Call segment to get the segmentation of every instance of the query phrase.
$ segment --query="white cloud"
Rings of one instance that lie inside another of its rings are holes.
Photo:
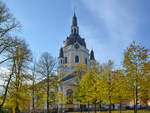
[[[135,15],[134,15],[132,11],[125,2],[118,0],[83,0],[83,2],[88,9],[98,18],[98,21],[104,21],[104,25],[105,25],[111,38],[113,38],[113,40],[117,40],[121,39],[123,41],[128,42],[129,38],[131,40],[133,40],[136,32],[136,27],[138,20]]]
[[[101,40],[97,39],[97,32],[99,31],[93,30],[94,28],[88,26],[84,26],[80,25],[80,29],[81,33],[80,33],[83,38],[85,37],[86,44],[88,49],[90,50],[93,49],[95,53],[95,57],[97,61],[98,60],[101,64],[102,63],[106,62],[110,59],[114,61],[117,59],[116,56],[117,55],[113,56],[114,51],[113,53],[112,49],[114,49],[109,46],[109,42],[103,43]]]
[[[8,69],[4,67],[0,67],[0,85],[3,85],[4,83],[4,81],[6,76],[6,74],[7,76],[10,71]]]
[[[92,28],[85,26],[84,27],[82,26],[80,27],[84,35],[86,35],[87,43],[87,45],[94,48],[96,52],[96,56],[99,57],[97,58],[103,62],[104,62],[109,59],[110,59],[114,60],[118,65],[122,59],[124,50],[134,39],[135,41],[136,30],[138,23],[138,18],[137,20],[136,15],[133,14],[132,9],[128,3],[130,2],[126,2],[119,0],[82,0],[83,3],[92,14],[93,14],[97,21],[101,21],[104,22],[103,25],[97,25],[94,29],[95,29],[99,27],[103,28],[107,34],[107,37],[101,37],[106,39],[104,40],[106,41],[101,42],[102,39],[97,37],[97,35],[101,35],[103,36],[102,32],[99,32],[98,29],[94,31],[93,32],[93,28]]]

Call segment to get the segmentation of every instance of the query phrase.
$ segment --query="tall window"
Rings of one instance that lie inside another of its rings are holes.
[[[65,57],[65,64],[67,64],[67,57]]]
[[[76,29],[74,29],[74,34],[76,34]]]
[[[79,56],[75,56],[75,63],[78,63],[79,61]]]
[[[87,64],[87,58],[85,58],[85,64]]]
[[[61,64],[63,64],[63,60],[61,58]]]

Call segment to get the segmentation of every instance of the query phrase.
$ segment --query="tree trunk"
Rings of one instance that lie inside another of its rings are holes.
[[[49,75],[47,75],[47,113],[49,113]]]
[[[0,104],[0,113],[2,113],[2,106]]]
[[[80,109],[81,113],[82,113],[82,104],[80,104]]]
[[[15,68],[15,63],[13,65],[11,74],[9,75],[9,78],[5,89],[4,97],[1,104],[0,104],[0,111],[2,108],[4,104],[7,96],[7,92],[8,92],[9,85],[12,78],[12,76],[14,72],[14,68]],[[15,62],[15,61],[14,61]]]
[[[109,106],[109,113],[111,113],[111,96],[109,100],[110,101]]]
[[[146,103],[146,109],[148,109],[148,100]]]
[[[33,79],[32,86],[32,109],[33,113],[35,112],[35,73],[36,69],[35,68],[35,64],[34,64],[32,72]]]
[[[33,100],[32,105],[32,107],[33,113],[35,109],[34,110],[35,106],[34,104],[35,102],[35,96],[34,92],[35,94],[34,89],[34,79],[33,82],[33,93],[32,102]]]
[[[113,105],[113,110],[115,110],[115,104],[111,104]]]
[[[120,100],[120,113],[122,112],[122,102]]]
[[[61,111],[60,112],[62,113],[63,109],[62,107],[63,107],[61,103]]]
[[[88,104],[88,113],[90,113],[89,110],[89,101]]]
[[[17,102],[17,104],[15,109],[15,113],[20,113],[19,107]]]
[[[137,109],[138,99],[138,90],[136,85],[136,92],[134,93],[136,93],[135,97],[136,95],[135,102],[135,106],[134,113],[137,113]]]
[[[96,101],[95,103],[95,113],[96,113]]]
[[[99,104],[99,111],[101,111],[101,101]]]
[[[111,104],[109,104],[109,113],[111,113]]]

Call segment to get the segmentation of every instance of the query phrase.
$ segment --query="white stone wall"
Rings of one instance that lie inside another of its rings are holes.
[[[74,48],[74,46],[72,45],[62,48],[64,49],[64,57],[67,57],[68,58],[68,62],[67,62],[70,67],[72,67],[72,64],[75,63],[75,56],[78,55],[79,57],[79,61],[81,61],[82,59],[82,63],[85,64],[85,58],[87,58],[87,63],[89,67],[90,65],[89,54],[89,50],[82,46],[81,45],[79,49]],[[74,53],[74,56],[72,56],[72,53]],[[81,55],[81,59],[80,57]]]

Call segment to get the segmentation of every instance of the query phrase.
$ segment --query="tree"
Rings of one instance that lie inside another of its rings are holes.
[[[9,105],[14,108],[15,108],[15,112],[18,113],[24,106],[23,102],[27,102],[31,101],[28,99],[30,99],[28,91],[29,87],[28,88],[27,81],[28,81],[32,78],[30,76],[27,72],[27,71],[29,64],[32,59],[31,51],[28,49],[27,44],[23,41],[25,40],[19,40],[17,37],[15,40],[16,46],[15,46],[12,48],[11,48],[9,56],[11,56],[13,58],[10,62],[10,66],[12,69],[12,73],[11,77],[9,77],[10,80],[8,81],[10,85],[9,86],[7,90],[9,91],[8,98],[6,102],[7,104],[5,105]],[[15,56],[17,57],[14,57]]]
[[[9,10],[5,4],[1,1],[0,2],[0,38],[7,37],[10,32],[14,30],[18,27],[20,26],[19,22],[16,21],[16,20],[9,11]]]
[[[79,84],[81,80],[83,75],[88,71],[88,68],[86,64],[78,63],[77,65],[76,63],[75,70],[73,73],[74,78],[75,76],[75,84],[77,88],[75,89],[74,94],[73,94],[76,101],[80,102],[80,109],[82,112],[82,106],[83,102],[82,104],[79,98],[78,100],[79,96],[78,98],[79,95],[78,94],[80,90],[79,86],[80,88]],[[71,99],[72,99],[72,98],[71,97]]]
[[[1,59],[0,64],[5,63],[3,62],[9,61],[13,59],[13,57],[17,57],[15,56],[11,57],[13,56],[10,56],[5,54],[10,54],[10,51],[15,45],[16,44],[14,40],[11,36],[10,33],[11,33],[16,30],[19,30],[20,26],[21,27],[19,22],[17,22],[15,18],[14,18],[5,4],[1,1],[0,2],[0,53]],[[12,68],[7,81],[8,81],[4,89],[5,90],[4,93],[2,101],[0,104],[0,111],[5,102],[7,94],[10,81],[11,80],[14,68]],[[12,67],[14,67],[13,65]]]
[[[87,65],[85,64],[80,63],[76,65],[74,73],[73,73],[76,79],[77,83],[78,86],[80,79],[81,81],[82,75],[84,75],[88,69]]]
[[[32,69],[32,109],[34,113],[35,107],[35,89],[36,75],[36,69],[35,64],[34,62]]]
[[[8,81],[5,87],[4,88],[4,94],[2,96],[2,100],[0,106],[0,111],[1,111],[4,104],[6,100],[7,95],[9,86],[14,72],[15,63],[13,61],[13,66],[11,67],[11,71],[9,75],[8,76],[8,79],[7,79]],[[7,77],[4,77],[6,78],[7,78]]]
[[[144,66],[144,64],[146,64],[149,57],[149,56],[148,52],[150,51],[143,46],[139,44],[137,44],[134,42],[132,43],[131,43],[129,47],[126,50],[124,54],[124,60],[123,65],[125,68],[126,75],[128,78],[130,86],[133,90],[133,93],[135,96],[136,97],[132,99],[135,99],[135,106],[134,113],[137,113],[137,108],[139,96],[140,90],[142,90],[141,84],[143,84],[143,79],[145,75],[145,72],[142,70]]]
[[[114,97],[115,103],[121,104],[120,105],[120,113],[122,112],[122,102],[128,102],[132,100],[133,94],[131,89],[128,84],[128,82],[126,76],[124,76],[124,74],[123,70],[118,70],[114,71],[115,76],[117,76],[115,80],[116,84],[116,86],[114,90],[115,94]]]
[[[114,98],[116,85],[116,81],[115,81],[117,77],[117,76],[114,75],[112,70],[113,66],[114,63],[113,63],[110,59],[106,65],[105,63],[102,71],[100,74],[100,77],[98,82],[98,86],[97,91],[98,89],[98,94],[101,98],[102,97],[103,102],[107,104],[109,104],[109,113],[111,113],[111,109],[112,103],[116,102],[114,100]]]
[[[98,75],[99,70],[98,72],[96,61],[93,65],[92,69],[88,69],[87,72],[82,75],[81,80],[79,83],[78,87],[76,89],[74,94],[76,99],[76,100],[80,102],[80,104],[84,104],[88,103],[88,112],[89,110],[89,104],[94,102],[95,103],[96,103],[97,97],[97,91],[96,93],[97,89],[97,83],[96,85],[98,78],[97,79]],[[95,111],[96,113],[96,110]]]
[[[43,107],[45,103],[47,98],[46,97],[45,85],[45,81],[41,80],[43,81],[37,81],[39,82],[36,81],[34,85],[34,106],[34,112],[35,112],[40,109],[43,109]],[[32,94],[33,95],[33,89],[30,90],[32,91],[31,92]],[[33,83],[31,87],[32,88],[33,87]],[[32,97],[32,102],[33,100],[33,96]],[[32,105],[33,107],[33,102]]]
[[[14,42],[12,38],[11,37],[10,33],[12,33],[12,32],[20,29],[21,28],[20,23],[16,21],[16,20],[12,15],[6,5],[1,1],[0,2],[0,53],[1,57],[4,53],[8,52],[9,48],[13,46],[14,46]],[[9,57],[6,57],[8,58],[1,59],[0,64],[2,64],[2,63],[7,61],[8,60],[13,58]]]
[[[42,54],[39,60],[38,65],[38,72],[43,76],[46,81],[47,85],[46,84],[47,92],[47,113],[49,113],[49,107],[50,103],[49,105],[50,101],[49,102],[50,99],[50,94],[49,96],[50,92],[50,83],[49,83],[51,78],[49,78],[53,75],[52,74],[55,70],[54,71],[56,64],[56,60],[49,54],[51,53],[46,52]]]
[[[150,77],[150,60],[148,63],[144,64],[144,66],[143,70],[145,74],[144,75],[142,84],[140,84],[141,86],[139,87],[142,87],[138,90],[140,90],[139,95],[139,97],[143,104],[145,104],[148,108],[148,102],[150,99],[150,83],[149,85]]]
[[[93,97],[92,99],[93,95],[94,94],[96,94],[92,91],[94,91],[94,87],[92,87],[96,85],[94,85],[95,83],[95,82],[93,78],[92,74],[90,71],[88,72],[84,75],[83,76],[80,83],[79,82],[79,86],[77,90],[78,90],[78,96],[77,97],[79,98],[77,98],[81,104],[85,104],[88,103],[88,111],[89,109],[89,104],[93,102]]]
[[[37,84],[38,80],[37,73],[37,65],[36,61],[33,61],[32,64],[31,68],[31,72],[32,80],[31,78],[32,84],[31,89],[32,95],[31,93],[32,97],[32,112],[35,112],[35,104],[36,92],[38,89],[39,87],[37,86],[41,84]]]

